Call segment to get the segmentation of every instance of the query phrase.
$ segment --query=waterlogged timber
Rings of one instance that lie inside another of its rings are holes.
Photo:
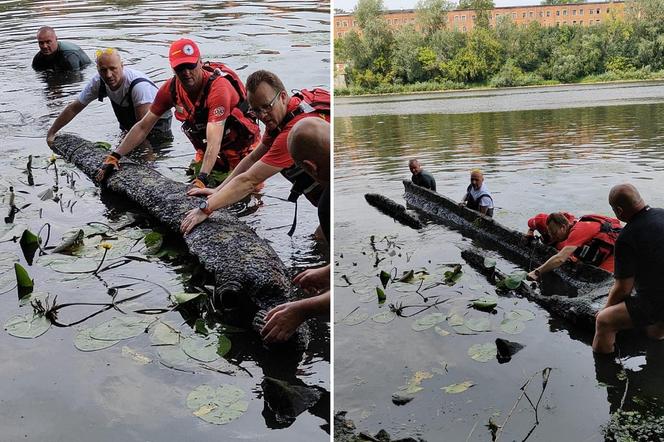
[[[250,299],[254,304],[247,309],[253,313],[258,309],[264,312],[275,306],[289,301],[293,288],[284,265],[267,241],[258,237],[254,231],[227,209],[216,211],[207,221],[198,226],[184,238],[189,249],[214,276],[216,282],[215,293],[215,303],[221,301],[236,306],[247,306]],[[106,182],[105,188],[122,196],[135,203],[173,232],[179,232],[180,223],[188,211],[198,206],[199,199],[186,196],[187,185],[162,176],[158,171],[124,158],[120,167]],[[105,148],[73,135],[66,134],[56,137],[53,150],[74,164],[90,178],[94,177],[108,152]]]
[[[419,229],[423,227],[422,223],[415,217],[407,212],[406,207],[405,207],[382,195],[376,194],[365,194],[365,198],[368,203],[382,212],[393,218],[399,222],[415,229]]]

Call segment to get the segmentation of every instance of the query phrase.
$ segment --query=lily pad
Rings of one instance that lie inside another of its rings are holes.
[[[151,321],[149,319],[136,316],[124,316],[120,317],[115,317],[110,320],[98,325],[91,330],[90,335],[93,339],[114,341],[131,338],[139,335],[144,332]]]
[[[527,272],[521,271],[510,274],[500,282],[500,286],[504,286],[506,288],[510,290],[514,290],[518,288],[521,284],[527,277]]]
[[[490,311],[494,309],[497,305],[497,299],[493,297],[482,297],[471,302],[472,307],[479,310],[486,311]]]
[[[491,323],[489,318],[483,317],[477,318],[470,318],[466,319],[465,324],[468,329],[479,332],[491,331]]]
[[[170,300],[175,304],[180,305],[191,300],[203,295],[203,293],[176,293],[178,294],[173,294],[170,296]]]
[[[222,357],[226,355],[230,350],[232,345],[230,340],[227,336],[223,335],[220,335],[218,340],[217,343],[217,354]]]
[[[24,338],[28,339],[35,338],[45,333],[50,328],[51,324],[50,320],[44,316],[40,315],[14,315],[4,325],[5,330],[11,335],[20,338]]]
[[[529,310],[521,309],[515,309],[506,314],[506,318],[519,321],[529,321],[535,318],[535,314]]]
[[[438,326],[435,326],[434,329],[437,334],[441,336],[446,336],[450,335],[450,332]]]
[[[495,343],[485,343],[483,344],[476,344],[470,347],[468,351],[468,356],[470,356],[473,360],[484,363],[496,358],[497,352]]]
[[[400,387],[399,391],[401,391],[408,395],[412,395],[422,390],[423,389],[420,385],[423,380],[429,379],[433,378],[433,374],[429,372],[423,371],[417,371],[411,378],[405,386]]]
[[[474,385],[475,384],[471,381],[468,380],[463,382],[455,384],[440,388],[443,390],[447,393],[450,394],[458,394],[463,392]]]
[[[78,333],[74,339],[74,345],[78,350],[86,352],[96,351],[108,348],[120,342],[120,340],[100,340],[92,338],[90,334],[92,330],[91,328],[85,328]]]
[[[177,345],[180,341],[180,333],[173,327],[162,322],[157,322],[151,331],[150,338],[151,342],[155,345]]]
[[[356,310],[343,319],[341,322],[346,325],[352,326],[357,325],[365,321],[370,316],[365,312],[360,310]]]
[[[485,256],[484,263],[484,267],[487,268],[495,268],[497,264],[496,260],[492,258],[486,257]]]
[[[162,246],[163,242],[163,236],[159,233],[154,231],[147,234],[144,238],[144,242],[147,248],[147,253],[151,255],[158,253]]]
[[[464,318],[461,314],[455,312],[453,313],[449,313],[451,314],[447,317],[447,321],[449,325],[453,327],[456,326],[460,326],[464,324],[465,323],[465,319]]]
[[[186,367],[192,365],[193,360],[182,350],[181,346],[177,345],[166,345],[158,347],[158,354],[161,360],[160,362],[164,365],[171,368],[175,368]]]
[[[437,324],[445,320],[445,317],[443,313],[438,312],[436,313],[432,313],[421,317],[417,319],[411,324],[411,328],[416,331],[422,331],[433,327]]]
[[[500,329],[504,332],[510,334],[518,334],[522,332],[525,328],[525,323],[521,321],[507,318],[505,318],[500,324]]]
[[[213,387],[208,385],[202,385],[193,390],[188,396],[186,402],[188,408],[192,410],[194,415],[207,422],[220,425],[229,423],[238,418],[248,410],[248,402],[242,399],[245,394],[240,388],[231,385],[223,384],[217,387]]]
[[[454,266],[453,270],[444,272],[444,281],[446,285],[452,286],[456,284],[463,275],[462,269],[461,271],[462,267],[460,264]]]
[[[381,323],[388,323],[395,319],[397,314],[392,311],[388,310],[387,311],[373,315],[371,318],[374,322]]]
[[[192,358],[202,362],[211,362],[219,358],[219,355],[217,354],[218,340],[216,335],[212,334],[204,337],[197,334],[195,334],[185,338],[182,342],[182,348],[185,353]]]

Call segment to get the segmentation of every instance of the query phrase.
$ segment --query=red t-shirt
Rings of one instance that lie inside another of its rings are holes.
[[[571,246],[580,247],[588,243],[600,232],[601,224],[597,222],[577,222],[572,228],[567,239],[559,244],[559,248],[561,249],[567,246]],[[614,272],[614,254],[611,254],[606,260],[599,265],[599,267],[610,272]],[[577,257],[571,257],[572,261],[577,261]]]
[[[287,144],[287,140],[289,132],[295,124],[303,118],[314,117],[321,117],[330,122],[329,115],[325,114],[311,113],[301,113],[291,120],[276,137],[272,137],[266,132],[262,139],[261,143],[270,149],[264,154],[260,161],[271,166],[285,169],[293,165],[294,162],[288,151]],[[301,99],[297,97],[291,97],[287,106],[287,112],[291,112],[299,106]]]
[[[549,214],[545,213],[540,213],[533,217],[528,220],[527,224],[529,229],[535,231],[539,232],[545,241],[549,241],[548,228],[546,222]],[[576,221],[575,216],[567,212],[561,212],[567,219],[571,225]],[[557,244],[556,243],[556,248],[560,249]]]
[[[161,115],[173,107],[175,107],[175,116],[177,120],[182,121],[191,120],[193,123],[193,116],[194,106],[198,97],[191,98],[182,86],[178,80],[176,83],[176,91],[177,103],[173,103],[170,91],[171,82],[176,80],[172,77],[161,86],[150,109],[151,112],[157,115]],[[212,83],[207,99],[208,113],[208,122],[219,122],[225,120],[230,114],[233,108],[237,106],[240,97],[230,82],[221,76]],[[205,85],[212,73],[203,70],[203,84]]]

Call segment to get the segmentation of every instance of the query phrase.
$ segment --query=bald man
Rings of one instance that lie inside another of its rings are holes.
[[[40,71],[49,69],[59,71],[78,71],[92,62],[80,47],[72,43],[58,41],[54,28],[44,26],[37,31],[37,38],[40,50],[34,57],[32,63],[33,69]]]
[[[432,174],[422,168],[420,163],[418,159],[410,159],[409,162],[409,168],[412,174],[411,181],[418,186],[426,188],[436,192],[436,183],[434,178]]]
[[[86,85],[75,101],[66,106],[49,129],[47,135],[47,143],[51,146],[58,131],[66,125],[88,105],[95,100],[103,101],[108,96],[121,130],[127,132],[147,113],[156,95],[158,88],[146,75],[139,71],[124,67],[121,57],[116,49],[109,48],[102,50],[97,50],[96,57],[97,73]],[[171,111],[163,115],[152,130],[151,135],[162,138],[172,138],[171,129]]]
[[[622,184],[613,187],[609,194],[609,202],[617,218],[626,223],[616,242],[615,249],[615,262],[614,283],[609,293],[606,305],[596,316],[596,328],[592,346],[595,353],[610,353],[614,351],[616,333],[621,330],[633,328],[645,328],[648,337],[659,340],[664,338],[664,271],[664,209],[650,207],[644,202],[636,188],[630,184]]]
[[[318,203],[318,216],[325,238],[329,245],[330,205],[329,193],[330,175],[330,124],[324,120],[316,118],[306,118],[295,124],[288,135],[288,150],[295,163],[301,167],[313,178],[325,188]],[[266,316],[266,324],[260,332],[266,343],[285,341],[292,335],[301,323],[312,317],[329,313],[330,307],[330,264],[323,267],[305,270],[296,276],[293,282],[303,288],[309,294],[318,294],[311,297],[282,304],[269,311]]]
[[[466,194],[461,203],[463,205],[470,209],[475,210],[490,217],[493,217],[494,207],[493,200],[489,192],[484,184],[484,174],[478,169],[471,170],[470,180],[470,184],[467,188]]]

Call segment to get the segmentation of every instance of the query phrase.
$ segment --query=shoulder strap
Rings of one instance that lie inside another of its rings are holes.
[[[108,96],[106,88],[104,81],[100,78],[100,83],[98,91],[98,98],[97,96],[98,101],[102,102],[104,98]]]

